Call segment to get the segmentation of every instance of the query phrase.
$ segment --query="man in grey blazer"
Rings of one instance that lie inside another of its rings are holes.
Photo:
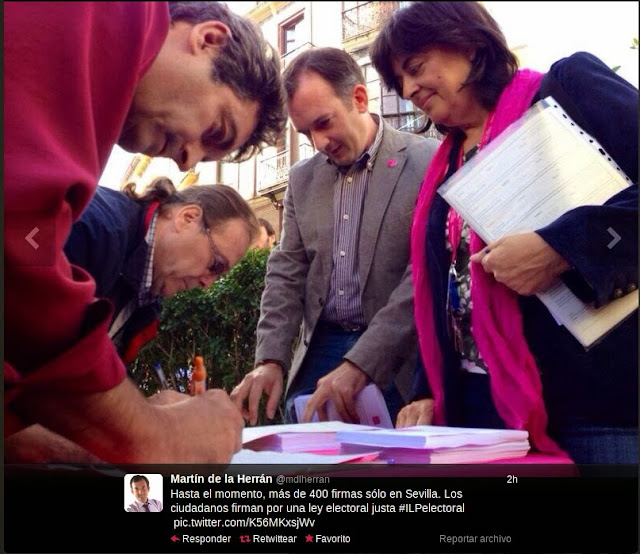
[[[416,198],[428,164],[438,145],[437,141],[397,131],[368,111],[368,96],[362,70],[348,53],[334,48],[316,48],[298,55],[284,73],[291,120],[298,131],[308,137],[319,153],[292,166],[284,203],[284,221],[281,242],[270,255],[257,332],[256,365],[230,395],[251,425],[257,422],[259,400],[267,393],[266,415],[273,419],[283,390],[284,375],[288,375],[285,421],[296,421],[292,400],[300,394],[313,393],[301,420],[308,421],[317,410],[320,419],[326,418],[326,402],[331,399],[343,421],[358,421],[354,397],[371,381],[383,391],[393,420],[409,393],[417,356],[417,348],[413,314],[413,293],[409,261],[411,220]]]

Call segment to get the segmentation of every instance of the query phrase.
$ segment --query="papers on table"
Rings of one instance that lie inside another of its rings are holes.
[[[252,450],[269,450],[275,452],[315,452],[319,451],[328,452],[338,452],[341,444],[335,439],[336,432],[297,433],[293,432],[279,434],[269,435],[244,444],[246,448]]]
[[[286,433],[324,433],[328,432],[333,433],[342,430],[363,429],[361,425],[345,423],[340,421],[328,421],[326,422],[317,422],[294,424],[285,424],[250,427],[245,427],[242,433],[243,441],[243,445],[260,438],[272,435],[278,435]]]
[[[385,400],[379,388],[373,382],[364,388],[356,397],[356,402],[355,406],[361,424],[387,428],[393,428],[393,424],[391,420]],[[300,395],[294,399],[294,403],[297,420],[301,421],[307,403],[312,395]],[[340,421],[341,419],[333,403],[330,399],[327,403],[327,416],[330,421]],[[313,416],[312,421],[318,421],[317,411]]]
[[[344,454],[351,454],[368,452],[377,454],[377,460],[389,463],[416,464],[435,463],[446,464],[487,462],[508,459],[515,459],[524,457],[530,449],[529,440],[524,440],[487,445],[474,445],[459,447],[429,449],[425,448],[366,447],[368,446],[347,443],[342,445],[340,452]]]
[[[296,453],[264,451],[258,451],[243,449],[237,453],[232,457],[231,464],[280,464],[284,465],[313,464],[337,464],[351,462],[362,462],[377,460],[377,452],[371,453],[365,453],[322,455],[315,453]]]
[[[337,432],[337,438],[342,444],[341,452],[346,453],[367,452],[378,451],[378,459],[390,463],[460,463],[483,462],[524,457],[530,449],[527,432],[519,430],[465,428],[435,426],[416,426],[392,430],[347,430]]]
[[[358,444],[370,446],[383,447],[430,449],[464,447],[476,445],[490,445],[528,441],[528,432],[523,430],[450,427],[424,425],[391,430],[377,429],[367,429],[359,430],[355,429],[338,431],[337,438],[341,443]]]
[[[460,214],[485,242],[489,243],[510,234],[537,230],[551,223],[569,210],[586,205],[600,205],[631,184],[630,179],[614,164],[601,146],[572,121],[553,98],[549,97],[538,103],[448,180],[439,190],[444,199]],[[587,348],[631,313],[638,307],[638,290],[599,309],[582,303],[563,283],[538,296],[559,323],[563,325]],[[611,240],[613,236],[602,230],[604,236],[593,240]]]
[[[385,429],[373,426],[356,425],[339,422],[320,422],[307,424],[279,425],[244,429],[243,450],[232,459],[232,463],[280,463],[285,464],[323,463],[327,464],[356,462],[403,463],[460,463],[483,462],[524,457],[529,449],[528,432],[517,430],[462,428],[436,426],[421,426],[398,429]]]
[[[334,453],[339,452],[340,444],[336,439],[337,430],[343,430],[363,429],[360,425],[344,423],[340,421],[331,421],[329,422],[314,422],[303,424],[288,424],[248,428],[243,429],[243,447],[252,450],[267,450],[275,452],[330,452]]]

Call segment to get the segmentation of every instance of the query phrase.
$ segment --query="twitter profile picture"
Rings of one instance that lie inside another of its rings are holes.
[[[124,509],[128,512],[161,512],[163,508],[163,476],[160,474],[127,474],[124,478]]]

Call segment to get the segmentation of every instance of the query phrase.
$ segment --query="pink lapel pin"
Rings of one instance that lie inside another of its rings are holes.
[[[388,159],[387,164],[388,167],[391,168],[396,167],[397,165],[397,160],[395,159]]]

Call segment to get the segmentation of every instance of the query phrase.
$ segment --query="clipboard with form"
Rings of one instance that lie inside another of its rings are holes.
[[[537,103],[442,185],[438,192],[467,222],[487,244],[510,234],[534,231],[548,225],[567,212],[580,206],[601,205],[632,183],[598,143],[575,123],[551,96]],[[638,308],[638,290],[599,308],[584,303],[561,281],[553,287],[538,296],[559,324],[564,325],[585,348],[590,347]]]

